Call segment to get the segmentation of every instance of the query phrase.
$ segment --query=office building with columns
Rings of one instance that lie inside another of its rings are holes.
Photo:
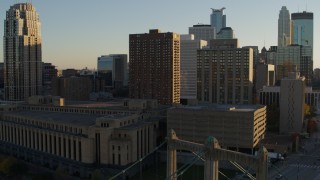
[[[91,105],[64,106],[64,107],[44,105],[21,105],[13,107],[2,107],[0,123],[0,151],[25,159],[38,164],[45,165],[55,169],[59,166],[67,170],[68,174],[78,174],[82,177],[89,177],[94,168],[105,165],[118,167],[126,165],[136,161],[150,152],[156,147],[156,143],[158,124],[159,120],[155,117],[157,112],[162,111],[156,100],[126,100],[116,105],[110,105],[107,107],[95,107]],[[149,112],[152,111],[153,115]]]

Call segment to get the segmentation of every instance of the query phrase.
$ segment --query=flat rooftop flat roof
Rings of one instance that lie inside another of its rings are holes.
[[[200,105],[180,106],[176,107],[179,109],[192,109],[196,110],[205,109],[210,109],[214,111],[228,111],[245,112],[251,112],[263,107],[262,105],[241,105],[223,104],[198,104]]]
[[[35,111],[14,111],[12,112],[8,112],[3,114],[6,115],[10,115],[19,116],[23,118],[31,118],[37,120],[52,122],[59,123],[69,124],[81,126],[90,126],[95,125],[95,121],[97,117],[101,117],[103,116],[88,114],[68,113],[59,112],[55,112]]]

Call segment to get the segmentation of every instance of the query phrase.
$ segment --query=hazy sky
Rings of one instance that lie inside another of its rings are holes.
[[[314,68],[320,67],[320,49],[318,32],[320,32],[319,18],[320,4],[320,0],[210,0],[201,0],[197,1],[193,0],[26,0],[32,2],[40,15],[40,19],[42,24],[42,37],[43,41],[42,52],[44,62],[51,62],[60,69],[69,68],[96,68],[97,56],[108,54],[128,53],[128,42],[129,34],[142,33],[148,32],[151,29],[157,28],[164,32],[168,31],[183,34],[188,34],[188,27],[198,23],[202,23],[209,24],[211,11],[211,8],[217,8],[226,7],[225,12],[227,16],[227,25],[234,29],[236,37],[240,42],[240,46],[258,45],[260,50],[264,46],[264,41],[267,48],[272,45],[277,45],[277,24],[279,11],[284,4],[291,13],[305,10],[314,12]],[[3,37],[3,22],[6,12],[12,4],[19,2],[27,2],[19,0],[0,0],[0,36]],[[0,61],[3,62],[3,43],[0,43]]]

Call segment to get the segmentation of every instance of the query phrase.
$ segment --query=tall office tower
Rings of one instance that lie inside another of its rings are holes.
[[[256,65],[255,74],[255,88],[257,93],[263,89],[263,86],[274,86],[275,82],[275,69],[274,65],[270,64],[266,64],[265,62],[260,62]]]
[[[180,86],[181,84],[180,91],[180,98],[182,102],[185,101],[193,99],[197,99],[197,49],[201,49],[207,45],[207,42],[203,40],[195,40],[193,35],[181,35],[180,38],[180,44],[181,42],[180,49]]]
[[[224,104],[252,104],[253,70],[253,52],[251,48],[215,48],[213,49],[204,49],[196,51],[198,55],[197,64],[197,96],[198,100],[202,102],[206,102]]]
[[[43,93],[41,94],[48,95],[52,95],[52,82],[54,78],[57,78],[57,71],[58,71],[55,66],[50,63],[42,63],[42,79]]]
[[[252,48],[253,50],[253,61],[254,67],[258,64],[259,64],[260,59],[259,56],[259,50],[258,46],[243,46],[243,48]]]
[[[311,46],[313,49],[313,14],[312,12],[308,12],[304,11],[301,13],[292,13],[291,16],[292,21],[293,25],[293,34],[292,32],[293,38],[293,44],[297,44],[305,46]]]
[[[157,99],[159,103],[164,104],[180,103],[180,35],[172,32],[162,33],[157,29],[153,29],[148,32],[150,33],[138,34],[129,34],[129,51],[130,55],[129,72],[129,95],[131,98],[148,99]]]
[[[286,7],[284,6],[282,6],[282,7],[279,14],[278,25],[278,47],[283,47],[287,46],[291,44],[291,25],[290,14]]]
[[[195,40],[204,40],[208,42],[212,39],[215,39],[216,37],[216,32],[215,28],[210,25],[199,24],[197,25],[193,25],[193,27],[189,27],[189,34],[193,34]]]
[[[127,69],[128,65],[127,54],[113,54],[109,55],[104,55],[100,57],[99,56],[97,62],[98,68],[97,66],[98,71],[98,75],[106,80],[106,85],[115,88],[120,88],[128,85],[128,71]]]
[[[220,9],[216,9],[210,8],[212,9],[212,13],[210,17],[211,26],[214,27],[215,27],[217,33],[219,33],[221,29],[222,28],[226,27],[226,15],[224,13],[225,8],[224,7]]]
[[[299,73],[289,73],[289,74],[288,78],[282,79],[281,82],[280,93],[281,91],[280,98],[280,133],[289,133],[296,132],[300,133],[302,130],[304,115],[305,93],[305,85],[304,78],[299,76]]]
[[[6,13],[6,19],[4,22],[4,53],[5,75],[4,73],[5,81],[5,99],[11,101],[21,101],[31,96],[40,94],[42,87],[42,64],[41,41],[42,43],[40,28],[41,30],[41,25],[38,14],[34,6],[29,3],[14,4]]]
[[[276,68],[276,80],[279,81],[284,77],[288,77],[288,73],[291,72],[300,72],[300,75],[305,77],[305,81],[309,86],[311,83],[313,71],[312,50],[311,46],[289,45],[291,46],[283,47],[279,47],[277,48],[276,63],[275,62]]]
[[[219,39],[234,39],[235,37],[233,29],[230,27],[223,27],[225,28],[221,28],[221,29],[217,34],[216,38]]]

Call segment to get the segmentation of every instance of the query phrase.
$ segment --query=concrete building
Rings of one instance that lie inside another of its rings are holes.
[[[181,35],[180,38],[180,75],[180,97],[181,101],[184,100],[193,99],[197,99],[197,50],[207,46],[207,42],[203,40],[195,40],[193,35]]]
[[[251,104],[253,95],[252,96],[253,80],[253,53],[251,48],[220,48],[218,47],[213,49],[203,49],[197,51],[198,55],[197,64],[197,96],[198,100],[202,102],[206,102],[224,104]]]
[[[268,64],[261,62],[256,65],[255,78],[255,88],[257,92],[263,89],[264,86],[274,86],[275,84],[275,69],[274,65],[270,64]]]
[[[215,27],[216,32],[220,32],[221,29],[225,27],[226,27],[226,15],[224,13],[225,8],[224,7],[220,9],[216,9],[210,8],[212,9],[212,13],[210,17],[211,26],[214,27]]]
[[[304,46],[311,46],[312,49],[313,47],[313,14],[314,13],[310,12],[303,11],[302,13],[298,12],[299,13],[292,13],[291,16],[292,21],[293,25],[293,34],[292,32],[293,37],[293,39],[292,37],[293,43],[291,44],[296,44]]]
[[[131,98],[146,99],[157,99],[162,104],[180,103],[180,34],[170,32],[166,33],[162,33],[157,29],[149,30],[149,34],[129,34],[129,51],[130,55],[129,74],[129,95]]]
[[[285,47],[291,44],[291,28],[292,24],[291,23],[290,14],[286,7],[287,6],[282,6],[282,7],[279,13],[278,24],[278,47]]]
[[[208,136],[212,136],[219,140],[220,145],[225,148],[255,148],[264,136],[266,128],[266,106],[240,106],[224,105],[202,104],[204,105],[190,106],[181,106],[168,109],[167,118],[167,130],[174,129],[181,139],[192,141],[198,143],[203,143]]]
[[[6,13],[6,18],[4,22],[4,50],[4,68],[5,66],[4,81],[5,99],[11,101],[22,101],[31,96],[36,95],[40,95],[42,90],[42,53],[41,46],[42,42],[41,33],[41,25],[38,13],[33,5],[29,3],[21,3],[11,6],[10,8]]]
[[[2,63],[4,62],[0,63],[0,89],[3,89],[4,87],[4,63]]]
[[[126,86],[128,86],[128,64],[127,55],[125,54],[111,54],[109,55],[104,55],[100,57],[99,56],[97,62],[98,76],[104,78],[105,78],[107,86],[111,86],[113,88],[120,88]]]
[[[302,130],[303,121],[304,117],[305,92],[305,86],[304,77],[300,77],[298,73],[290,73],[288,78],[285,78],[281,80],[281,84],[280,109],[280,133],[286,133],[301,132]]]
[[[90,78],[84,77],[70,77],[66,78],[63,77],[59,78],[55,78],[53,81],[53,95],[58,96],[60,96],[70,101],[84,101],[89,100],[90,94],[92,91],[92,82]]]
[[[223,29],[222,27],[218,33],[217,31],[217,39],[234,39],[235,37],[233,29],[230,27],[223,27]]]
[[[149,111],[157,111],[162,108],[154,107],[152,110],[146,101],[139,103],[144,104],[143,108],[133,110],[129,105],[134,103],[130,103],[126,100],[122,105],[105,107],[103,108],[71,106],[62,107],[37,105],[22,105],[15,107],[15,111],[11,108],[1,112],[0,126],[1,130],[0,137],[0,151],[21,158],[25,159],[40,165],[45,165],[54,169],[58,167],[63,169],[71,175],[77,174],[83,178],[89,178],[91,173],[97,168],[109,166],[114,167],[125,166],[138,160],[153,150],[156,146],[157,132],[159,125],[159,121],[156,117],[151,115]]]
[[[193,25],[193,27],[189,27],[189,34],[193,34],[195,40],[204,40],[208,42],[212,39],[216,39],[216,32],[215,28],[210,25],[200,24],[196,24],[198,25]]]

